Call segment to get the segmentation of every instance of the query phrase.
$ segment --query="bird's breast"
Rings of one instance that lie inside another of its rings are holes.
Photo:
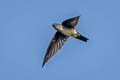
[[[77,31],[73,28],[66,28],[62,27],[64,28],[61,30],[61,34],[62,33],[67,36],[69,36],[76,37],[77,35]]]

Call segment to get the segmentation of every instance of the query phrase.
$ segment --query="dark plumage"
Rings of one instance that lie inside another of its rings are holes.
[[[59,32],[56,32],[56,33],[50,43],[46,52],[46,53],[42,66],[43,67],[48,60],[59,50],[67,39],[68,37],[64,35]]]
[[[64,44],[64,42],[69,38],[67,37],[72,37],[83,41],[86,42],[87,42],[88,38],[87,38],[83,36],[78,32],[76,32],[78,31],[73,28],[77,25],[77,24],[80,16],[77,16],[66,20],[61,23],[63,24],[53,24],[53,26],[57,31],[51,41],[47,49],[43,62],[42,67],[43,67],[48,60],[57,52],[58,52],[59,48],[60,50],[61,48]]]
[[[73,18],[71,18],[62,22],[62,24],[64,27],[73,28],[76,26],[79,20],[79,17],[81,16],[77,16]]]
[[[79,39],[85,42],[87,42],[88,38],[85,37],[81,35],[74,38]]]

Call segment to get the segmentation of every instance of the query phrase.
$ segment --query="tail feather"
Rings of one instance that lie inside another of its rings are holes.
[[[85,42],[87,42],[88,39],[89,41],[89,39],[81,35],[78,35],[76,38]]]

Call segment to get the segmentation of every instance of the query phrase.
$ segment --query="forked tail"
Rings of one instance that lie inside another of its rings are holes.
[[[85,42],[87,42],[88,39],[89,41],[89,39],[79,33],[78,32],[78,36],[75,38],[81,40]]]

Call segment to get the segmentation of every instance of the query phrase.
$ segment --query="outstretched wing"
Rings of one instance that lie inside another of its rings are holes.
[[[62,23],[63,26],[69,28],[74,28],[77,24],[80,16],[76,16],[76,17],[71,18],[64,21]]]
[[[53,38],[50,43],[46,52],[42,66],[43,67],[48,60],[60,49],[61,49],[61,48],[66,40],[67,40],[68,37],[59,32],[56,32]]]

